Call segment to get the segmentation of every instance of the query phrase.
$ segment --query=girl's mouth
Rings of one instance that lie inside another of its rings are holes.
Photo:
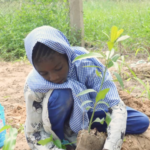
[[[63,80],[62,80],[56,84],[61,84],[65,82],[64,78]]]

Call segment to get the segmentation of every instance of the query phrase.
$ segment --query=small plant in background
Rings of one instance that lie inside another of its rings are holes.
[[[147,83],[145,83],[140,79],[138,77],[134,77],[134,79],[136,79],[140,84],[144,86],[144,89],[141,95],[142,97],[145,93],[146,95],[146,96],[150,101],[150,86],[148,80]]]
[[[125,72],[127,73],[124,72],[127,78],[127,81],[130,81],[132,79],[136,80],[144,87],[144,91],[142,88],[142,92],[140,96],[138,97],[142,97],[144,94],[149,100],[150,98],[150,86],[148,81],[146,81],[146,84],[144,81],[137,77],[138,73],[137,75],[136,72],[134,72],[132,68],[127,64],[125,62],[123,58],[122,61],[118,60],[120,63],[121,61],[121,65],[119,64],[116,68],[118,67],[118,72],[121,76],[122,72],[121,74],[121,68],[124,66],[128,68],[129,72],[130,73]],[[142,51],[146,52],[147,56],[148,54],[147,61],[150,61],[150,54],[148,50],[143,47],[140,47],[140,48],[136,50],[135,56],[137,56],[137,55],[140,51],[144,52]],[[140,88],[133,86],[131,87],[127,88],[129,89],[124,89],[123,87],[123,91],[124,90],[128,93],[130,94],[134,89],[138,89],[141,90]],[[137,61],[139,62],[133,65],[135,66],[141,63],[145,64],[147,63],[143,60],[139,60],[141,61]],[[144,73],[145,75],[149,77],[149,75]]]
[[[27,60],[27,56],[25,55],[21,57],[18,59],[14,61],[16,62],[21,62],[25,63]]]
[[[28,60],[26,55],[24,55],[24,56],[19,58],[19,59],[13,61],[13,63],[18,62],[22,63],[23,64],[31,65]]]
[[[143,47],[140,47],[136,50],[135,55],[136,57],[137,55],[140,51],[141,51],[146,53],[146,57],[148,54],[147,61],[150,61],[150,55],[149,50]]]
[[[66,149],[66,145],[69,145],[73,143],[63,144],[62,143],[59,139],[54,140],[53,137],[52,133],[50,137],[50,138],[49,138],[42,140],[38,141],[38,144],[43,145],[43,146],[49,143],[49,142],[53,142],[54,145],[58,148],[62,149]]]
[[[102,42],[104,42],[107,40],[106,36],[103,36],[102,31],[108,33],[110,28],[115,24],[116,26],[121,27],[125,29],[124,33],[126,34],[127,33],[133,37],[126,41],[124,41],[122,46],[128,51],[126,52],[134,52],[136,48],[137,49],[142,46],[146,48],[149,45],[150,41],[149,30],[150,32],[149,25],[149,19],[146,15],[150,13],[150,2],[149,0],[145,0],[141,2],[141,0],[130,0],[85,0],[83,4],[84,8],[84,14],[85,34],[85,40],[89,42],[97,42],[94,44],[98,44],[97,43],[102,47]]]
[[[4,96],[3,98],[7,99],[8,98],[11,96]]]
[[[6,134],[3,148],[1,149],[4,150],[14,150],[16,144],[16,140],[18,132],[19,131],[15,128],[13,128],[9,125],[5,125],[4,127],[0,129],[0,132],[4,132],[2,131],[9,129],[9,132]]]
[[[58,148],[65,149],[66,148],[61,142],[59,139],[54,140],[53,137],[52,133],[50,137],[51,138],[49,138],[42,140],[38,141],[38,144],[43,145],[43,146],[49,143],[49,142],[53,142],[55,146],[56,145]]]
[[[4,131],[5,130],[9,131],[8,132],[5,137],[4,145],[2,149],[3,150],[14,150],[15,149],[16,141],[16,140],[18,133],[23,133],[24,131],[24,125],[22,124],[18,124],[18,128],[19,126],[18,130],[17,128],[13,128],[11,125],[7,125],[3,126],[0,130],[0,133]]]

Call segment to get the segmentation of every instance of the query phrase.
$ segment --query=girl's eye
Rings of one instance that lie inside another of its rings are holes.
[[[61,68],[55,69],[55,71],[59,71],[64,67],[59,67]]]
[[[40,75],[44,76],[48,74],[46,73],[40,73]]]

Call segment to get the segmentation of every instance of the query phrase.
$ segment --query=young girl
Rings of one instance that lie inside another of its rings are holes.
[[[65,139],[70,142],[76,141],[76,137],[78,132],[83,129],[87,129],[92,112],[92,109],[86,111],[85,107],[89,106],[93,107],[95,101],[96,93],[91,93],[77,97],[77,94],[86,89],[92,89],[99,91],[101,80],[96,74],[96,68],[83,67],[86,66],[100,66],[99,70],[103,76],[104,67],[97,59],[93,58],[89,59],[79,60],[74,63],[71,62],[78,56],[82,54],[88,53],[84,48],[78,47],[71,47],[65,36],[57,29],[47,26],[43,26],[38,28],[37,28],[30,32],[25,39],[25,45],[26,53],[30,62],[33,66],[33,69],[28,76],[26,81],[24,93],[26,102],[27,116],[25,126],[25,131],[27,142],[32,150],[57,150],[56,146],[51,142],[44,146],[39,145],[37,142],[42,139],[48,138],[52,134],[54,139],[60,139],[63,143]],[[107,70],[102,89],[108,88],[110,89],[105,98],[104,101],[109,104],[109,108],[103,104],[98,104],[94,119],[98,117],[101,118],[105,117],[105,113],[101,109],[105,110],[107,112],[109,111],[112,120],[108,127],[105,122],[103,126],[99,123],[93,123],[92,128],[96,128],[100,131],[107,132],[108,135],[103,150],[120,150],[123,140],[125,134],[140,134],[146,131],[149,125],[149,120],[147,116],[142,113],[124,105],[118,94],[117,89],[112,80],[110,73]],[[86,104],[83,109],[81,103],[87,100],[92,100],[93,102]],[[71,147],[67,147],[68,150],[72,150],[76,148]]]

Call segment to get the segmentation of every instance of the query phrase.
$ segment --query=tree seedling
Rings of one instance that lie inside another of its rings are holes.
[[[116,65],[117,61],[118,60],[120,56],[119,54],[115,54],[115,50],[113,49],[115,42],[120,42],[130,37],[128,36],[123,36],[119,38],[119,36],[123,33],[123,29],[119,30],[118,29],[117,27],[113,26],[111,30],[110,40],[107,43],[107,44],[109,51],[106,52],[106,54],[100,52],[100,55],[99,53],[91,52],[87,54],[81,55],[75,58],[74,62],[78,60],[82,60],[83,59],[97,57],[104,58],[105,60],[105,69],[103,70],[97,66],[85,66],[88,67],[96,67],[96,75],[101,78],[101,83],[100,88],[98,92],[92,89],[88,89],[78,94],[77,96],[79,96],[92,92],[97,92],[96,97],[94,105],[94,107],[91,107],[89,106],[85,108],[88,112],[89,109],[93,109],[92,115],[90,121],[88,128],[88,132],[90,135],[91,131],[91,127],[94,122],[98,122],[102,124],[104,123],[104,120],[107,124],[107,127],[111,121],[110,115],[103,110],[105,112],[106,116],[106,118],[101,118],[103,119],[97,118],[93,121],[94,114],[96,110],[96,106],[99,104],[103,104],[107,105],[108,108],[110,106],[105,102],[103,101],[110,89],[109,88],[103,89],[102,89],[106,73],[108,68],[112,67],[112,66]],[[77,141],[77,149],[75,150],[83,150],[83,146],[86,150],[90,150],[91,145],[96,146],[92,148],[94,149],[92,150],[98,150],[102,149],[104,142],[98,145],[95,144],[97,144],[96,137],[92,144],[91,143],[89,140],[89,145],[87,144],[86,146],[84,142],[88,143],[87,142],[90,138],[88,134],[87,135],[85,130],[85,132],[82,132],[82,138],[81,135],[80,137],[81,133],[79,134],[80,140]],[[122,87],[124,88],[123,82],[122,79],[119,74],[116,73],[114,74]],[[84,101],[81,106],[83,106],[88,103],[93,103],[93,101],[89,100],[85,101]],[[93,135],[94,134],[91,134],[92,138],[94,138]],[[84,134],[86,136],[83,138]],[[97,135],[96,133],[95,135]]]
[[[9,125],[6,125],[0,129],[0,133],[1,132],[5,130],[9,129],[9,133],[6,134],[3,148],[1,149],[4,150],[14,150],[16,144],[16,140],[18,132],[19,131],[15,128],[13,128]]]

